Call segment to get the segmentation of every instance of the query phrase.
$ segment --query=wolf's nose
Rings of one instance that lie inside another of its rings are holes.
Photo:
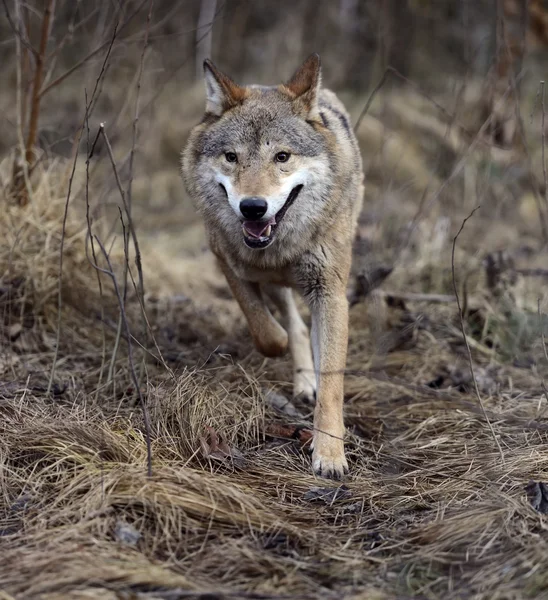
[[[268,207],[266,200],[264,198],[256,197],[250,197],[248,198],[244,198],[240,203],[240,210],[244,218],[248,220],[258,220],[262,218],[267,211]]]

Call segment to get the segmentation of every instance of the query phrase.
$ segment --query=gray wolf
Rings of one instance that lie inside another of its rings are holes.
[[[192,130],[182,156],[182,174],[187,189],[204,220],[211,248],[225,277],[247,320],[251,335],[258,350],[268,357],[281,356],[289,346],[294,364],[294,394],[315,403],[312,463],[314,472],[325,477],[339,478],[349,470],[344,452],[343,385],[348,339],[348,306],[346,291],[351,264],[351,250],[363,196],[362,160],[347,111],[333,92],[321,87],[320,57],[316,53],[308,58],[287,83],[275,86],[239,86],[206,59],[204,67],[207,100],[204,119]],[[293,291],[300,293],[311,309],[311,338],[295,302]],[[282,325],[275,319],[268,304],[278,308]]]

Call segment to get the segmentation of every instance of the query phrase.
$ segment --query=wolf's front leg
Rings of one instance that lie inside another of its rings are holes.
[[[278,323],[269,310],[262,297],[259,285],[251,282],[245,281],[236,276],[228,264],[219,257],[218,262],[225,276],[233,294],[238,302],[247,320],[250,332],[257,348],[263,355],[270,357],[282,356],[286,351],[288,346],[288,335],[284,328]]]
[[[317,381],[317,397],[314,420],[313,454],[312,459],[314,472],[325,477],[339,479],[349,469],[344,452],[343,387],[348,339],[348,303],[344,288],[339,279],[330,287],[326,286],[324,293],[315,297],[311,303],[312,321],[312,343]]]
[[[292,289],[277,285],[261,286],[278,308],[282,317],[282,322],[289,335],[289,346],[292,353],[294,377],[293,396],[309,403],[314,403],[316,398],[316,378],[314,368],[310,341],[308,329],[301,316],[295,301]]]

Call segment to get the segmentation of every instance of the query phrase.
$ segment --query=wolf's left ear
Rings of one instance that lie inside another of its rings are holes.
[[[206,112],[220,117],[226,111],[241,103],[247,95],[246,89],[238,85],[226,75],[217,69],[209,59],[204,60],[204,71],[207,101],[206,102]]]
[[[299,112],[310,119],[319,118],[318,97],[321,84],[321,69],[320,58],[318,54],[314,53],[306,59],[306,60],[285,85],[286,88],[294,99],[294,104]]]

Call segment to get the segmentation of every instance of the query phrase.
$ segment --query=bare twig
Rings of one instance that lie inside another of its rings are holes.
[[[196,32],[196,79],[200,81],[203,76],[203,63],[205,59],[211,57],[212,35],[212,27],[209,27],[206,36],[199,37],[199,31],[204,28],[209,24],[213,22],[215,16],[217,0],[201,0],[200,6],[200,10]]]
[[[138,395],[142,411],[145,428],[145,437],[147,452],[147,473],[149,477],[152,476],[152,461],[150,421],[145,399],[138,381],[137,375],[134,364],[131,340],[131,335],[128,321],[123,300],[117,280],[113,270],[109,255],[99,238],[95,235],[94,237],[109,268],[105,270],[95,263],[91,263],[95,269],[111,278],[119,306],[125,331],[128,350],[128,361],[132,382]]]
[[[548,210],[548,187],[546,166],[545,157],[545,82],[541,80],[540,84],[541,88],[541,106],[542,112],[541,125],[542,147],[542,164],[543,170],[544,192],[545,211]],[[545,239],[546,242],[546,236]]]
[[[86,130],[87,134],[86,139],[86,174],[85,193],[86,215],[87,232],[86,239],[86,252],[88,239],[91,245],[91,249],[94,263],[97,264],[97,258],[92,230],[92,218],[90,214],[89,191],[89,180],[90,182],[89,170],[90,162],[94,152],[95,146],[99,138],[100,130],[98,130],[92,145],[90,145],[89,113],[86,116]],[[96,391],[96,402],[102,381],[106,356],[106,340],[104,322],[103,289],[100,273],[96,271],[100,300],[100,310],[102,326],[102,357],[97,386]],[[85,95],[86,106],[89,106],[87,91]]]
[[[42,80],[47,47],[51,24],[55,7],[55,0],[48,0],[43,15],[40,44],[38,52],[36,55],[36,64],[34,76],[29,125],[25,157],[26,162],[30,165],[33,158],[33,151],[37,136],[38,130],[38,122],[40,111],[40,104],[41,96],[40,89],[42,85]]]
[[[367,113],[375,96],[385,83],[390,75],[394,75],[403,81],[417,93],[428,101],[439,110],[450,123],[455,123],[464,134],[470,139],[473,137],[471,132],[468,131],[462,124],[457,121],[455,114],[452,114],[434,99],[423,91],[417,84],[403,75],[396,69],[391,66],[387,66],[381,78],[371,93],[354,126],[354,131],[357,132],[362,120]]]
[[[65,72],[39,91],[39,98],[43,97],[50,90],[58,85],[80,68],[109,45],[108,40],[97,47]],[[142,0],[142,1],[126,20],[118,27],[118,33],[121,33],[132,20],[139,12],[147,0]]]
[[[540,298],[538,298],[537,303],[538,308],[539,324],[540,329],[541,333],[541,339],[543,351],[547,363],[548,365],[548,351],[546,345],[544,330],[544,326],[543,322],[541,309],[540,304]],[[548,396],[547,399],[548,401]]]
[[[500,453],[502,463],[505,464],[504,455],[501,446],[484,406],[479,390],[474,370],[471,352],[465,329],[464,320],[457,287],[455,269],[455,251],[457,239],[463,230],[466,223],[480,207],[478,205],[463,221],[460,228],[453,240],[452,248],[451,261],[452,279],[458,310],[461,331],[467,352],[469,362],[469,366],[474,385],[475,393],[481,408],[484,417]]]
[[[132,143],[129,160],[129,169],[127,193],[127,203],[125,207],[128,223],[129,232],[133,238],[136,255],[135,259],[138,275],[138,286],[136,290],[144,317],[143,322],[143,339],[145,339],[148,331],[146,316],[144,313],[144,281],[141,257],[134,226],[132,218],[132,188],[134,173],[134,166],[135,150],[137,142],[140,100],[141,84],[144,68],[145,56],[147,47],[154,0],[150,0],[149,9],[147,17],[144,41],[140,60],[139,73],[137,81],[137,88],[133,126]],[[124,299],[126,295],[128,268],[124,272]],[[129,255],[127,258],[127,265],[129,265]]]
[[[21,23],[16,15],[16,19],[17,25],[14,23],[7,5],[6,0],[2,0],[8,22],[12,30],[21,44],[35,56],[37,56],[38,52],[29,42],[23,34],[21,27]],[[20,11],[19,3],[17,0],[15,4],[16,8],[16,13]]]
[[[105,128],[105,124],[101,123],[100,130],[106,145],[108,154],[115,177],[116,182],[122,201],[125,213],[130,216],[126,195],[123,188],[119,173],[113,153],[111,144]],[[142,281],[142,269],[140,249],[138,240],[132,220],[129,220],[128,225],[129,234],[131,236],[135,251],[136,256],[135,260],[139,275],[140,281]],[[112,378],[115,359],[120,337],[120,334],[118,334],[117,339],[109,372],[109,382]],[[125,303],[127,287],[124,290],[123,298]],[[125,268],[129,268],[129,258],[126,263]],[[119,329],[120,333],[122,324],[120,320]],[[124,246],[128,242],[124,238]]]
[[[71,174],[69,180],[68,188],[63,217],[61,238],[59,262],[58,289],[58,307],[57,326],[55,350],[52,365],[48,386],[48,393],[51,391],[58,357],[61,331],[62,291],[62,279],[63,265],[64,247],[66,223],[74,175],[78,156],[75,151]],[[80,141],[87,121],[88,121],[90,108],[97,92],[100,81],[103,76],[107,64],[116,38],[117,27],[115,26],[112,38],[109,46],[99,74],[96,80],[90,102],[86,104],[84,117],[78,134],[76,148],[78,147]]]
[[[25,109],[23,97],[23,88],[22,75],[23,61],[21,48],[22,36],[17,30],[15,39],[16,47],[16,104],[17,110],[16,114],[17,124],[17,131],[19,146],[20,165],[16,162],[13,170],[14,184],[18,176],[22,176],[22,183],[26,188],[27,197],[31,195],[29,179],[28,165],[24,159],[25,153],[24,127],[25,115]],[[19,1],[15,1],[15,16],[19,29],[22,24],[22,19]],[[5,6],[7,15],[12,24],[6,4]],[[15,25],[12,25],[15,31]]]

